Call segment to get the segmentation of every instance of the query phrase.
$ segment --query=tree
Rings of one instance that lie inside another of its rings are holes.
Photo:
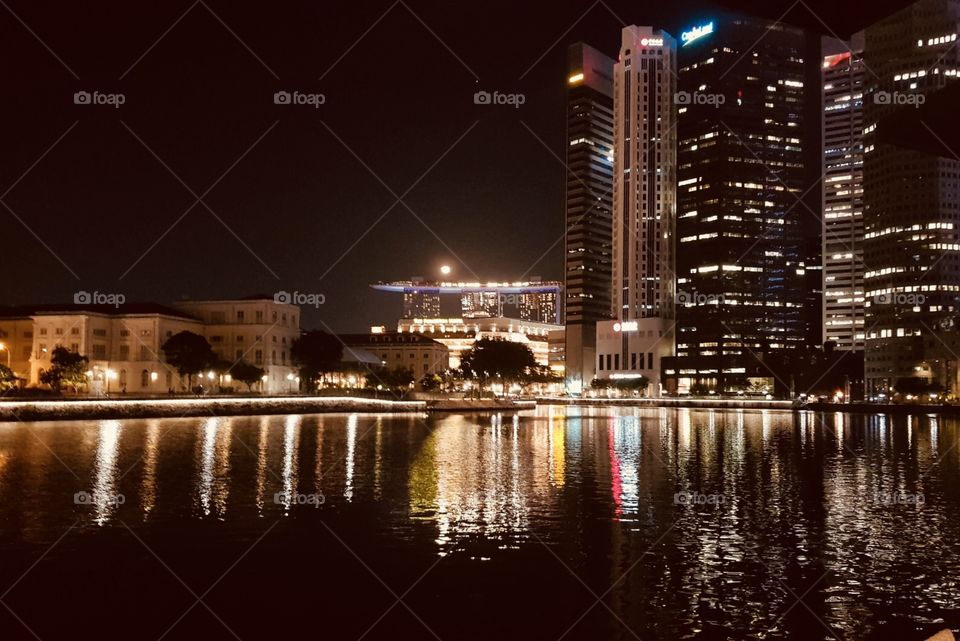
[[[613,382],[614,387],[619,390],[640,391],[646,390],[649,385],[649,379],[642,375],[637,377],[625,379],[618,379]]]
[[[538,364],[528,370],[526,374],[522,375],[520,379],[525,391],[530,385],[535,384],[545,385],[555,383],[561,383],[563,380],[563,376],[556,373],[548,366],[544,366]]]
[[[76,352],[71,351],[59,345],[53,351],[51,361],[51,367],[40,375],[40,382],[49,386],[58,393],[66,385],[75,389],[87,383],[86,371],[88,359]]]
[[[689,391],[690,394],[696,396],[701,396],[708,395],[711,389],[707,384],[701,382],[697,382],[690,386]]]
[[[475,342],[472,348],[465,353],[461,360],[461,369],[465,377],[478,379],[482,387],[484,381],[491,377],[498,377],[504,380],[521,380],[537,368],[537,363],[530,348],[521,343],[495,338],[484,338]]]
[[[373,376],[367,377],[368,384],[376,382],[381,384],[389,389],[406,391],[411,383],[416,379],[413,374],[409,369],[402,367],[398,367],[390,370],[385,369],[376,372]]]
[[[17,386],[18,378],[12,370],[3,364],[0,364],[0,391],[5,391]]]
[[[248,392],[252,392],[252,385],[260,382],[265,373],[264,369],[256,366],[245,361],[241,360],[230,367],[229,372],[233,379],[246,384],[248,388]]]
[[[649,379],[641,375],[642,376],[624,379],[606,379],[594,378],[591,382],[590,386],[594,389],[612,389],[630,391],[641,391],[646,390],[649,385]]]
[[[939,393],[943,391],[943,388],[927,379],[920,377],[904,377],[897,379],[894,387],[896,392],[901,394],[918,395],[929,393]]]
[[[182,331],[169,338],[161,347],[164,354],[165,360],[176,368],[181,377],[186,375],[188,379],[188,388],[193,389],[193,375],[210,367],[218,362],[218,357],[210,345],[204,337],[189,331]]]
[[[444,382],[442,377],[434,373],[432,374],[426,374],[419,382],[420,388],[425,391],[435,391],[440,389]]]
[[[339,367],[343,353],[343,344],[337,337],[322,331],[307,331],[294,341],[291,348],[291,361],[298,366],[301,381],[313,381],[326,373],[334,371]]]

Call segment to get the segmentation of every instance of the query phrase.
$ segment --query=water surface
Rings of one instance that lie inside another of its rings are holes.
[[[19,423],[0,423],[0,604],[1,639],[279,639],[284,638],[361,639],[912,639],[946,624],[960,627],[960,423],[954,418],[823,415],[767,411],[545,407],[533,411],[492,415],[325,415]]]

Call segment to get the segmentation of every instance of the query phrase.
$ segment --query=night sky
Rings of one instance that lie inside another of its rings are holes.
[[[709,18],[719,5],[700,2],[521,3],[517,2],[279,2],[59,3],[5,0],[0,3],[0,47],[3,57],[3,148],[0,154],[0,254],[4,270],[0,304],[71,303],[77,290],[124,294],[129,301],[229,298],[282,290],[325,294],[325,305],[304,311],[303,326],[360,332],[372,324],[393,325],[401,309],[399,298],[369,290],[371,281],[437,276],[440,264],[452,264],[455,277],[467,279],[562,278],[565,46],[582,39],[615,56],[623,23],[660,25],[672,32]],[[769,2],[726,6],[809,28],[843,37],[906,3],[873,3],[869,9],[832,3]],[[522,107],[473,104],[477,90],[525,94]],[[273,104],[276,91],[324,94],[322,106]],[[124,95],[122,106],[73,104],[77,91]]]

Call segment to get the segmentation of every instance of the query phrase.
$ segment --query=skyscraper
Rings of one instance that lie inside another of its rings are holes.
[[[676,124],[673,100],[676,89],[676,42],[668,33],[641,26],[623,28],[620,55],[614,69],[614,160],[612,314],[615,320],[597,323],[598,354],[597,373],[602,378],[624,378],[644,376],[651,380],[654,392],[659,388],[661,358],[671,355],[673,350],[676,194]]]
[[[502,301],[498,292],[492,289],[486,290],[465,291],[461,295],[461,313],[463,318],[474,318],[497,317],[501,316]]]
[[[515,305],[520,319],[525,320],[546,323],[558,323],[558,308],[559,298],[557,290],[546,290],[514,295]]]
[[[865,29],[864,63],[868,72],[864,119],[864,239],[866,331],[865,362],[868,395],[886,394],[896,387],[924,381],[957,392],[957,339],[956,320],[960,290],[960,163],[952,157],[939,156],[891,144],[886,138],[894,134],[899,111],[917,109],[932,93],[957,80],[960,58],[957,45],[960,4],[957,0],[921,0]]]
[[[435,318],[440,316],[440,304],[439,293],[436,288],[425,284],[423,288],[418,288],[405,292],[403,298],[403,318]],[[414,279],[414,285],[423,280]]]
[[[820,37],[786,25],[743,16],[719,14],[683,32],[679,51],[678,138],[677,358],[671,359],[664,374],[668,388],[676,391],[711,390],[723,393],[773,381],[763,361],[766,353],[819,342],[821,321],[819,237],[820,117]]]
[[[863,64],[863,32],[854,35],[850,43],[824,37],[824,55],[822,64],[823,144],[823,252],[823,322],[824,340],[836,342],[836,348],[842,350],[862,350],[864,345],[863,231],[863,96],[866,71]]]
[[[611,298],[611,276],[613,144],[613,60],[590,46],[579,42],[568,49],[566,150],[565,273],[566,376],[568,391],[578,393],[595,377],[596,323],[610,318]]]

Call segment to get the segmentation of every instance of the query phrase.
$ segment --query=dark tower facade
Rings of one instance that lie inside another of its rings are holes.
[[[596,322],[610,319],[612,272],[611,264],[613,177],[613,60],[590,46],[579,42],[568,49],[566,150],[565,262],[566,375],[568,391],[578,393],[589,385],[595,374]]]
[[[720,15],[682,32],[679,45],[677,239],[677,322],[676,357],[665,365],[664,379],[668,390],[682,393],[695,389],[730,393],[772,375],[763,364],[770,353],[821,342],[820,267],[820,37],[786,25],[738,15]]]
[[[866,330],[865,363],[868,394],[878,397],[908,383],[921,383],[902,379],[922,379],[939,391],[956,392],[960,337],[955,320],[960,307],[960,165],[947,149],[939,156],[890,143],[888,137],[896,137],[897,115],[905,111],[914,112],[937,91],[957,81],[960,58],[957,45],[960,4],[954,0],[921,0],[865,29],[864,64],[867,70],[864,106],[864,240],[863,247]]]

